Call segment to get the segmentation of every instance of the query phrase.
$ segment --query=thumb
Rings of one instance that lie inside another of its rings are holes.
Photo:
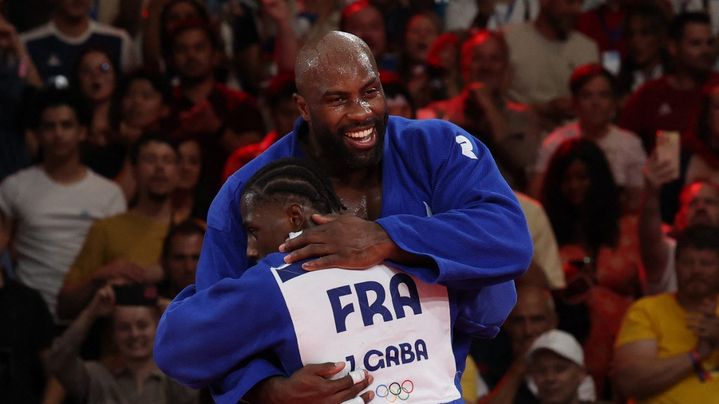
[[[312,217],[313,222],[318,225],[329,223],[335,220],[340,216],[336,215],[329,215],[313,214]]]
[[[318,376],[325,378],[329,378],[341,371],[346,366],[346,362],[337,362],[335,363],[329,362],[320,364],[312,365],[307,365],[308,369],[312,371],[312,373]],[[314,369],[309,369],[311,366]]]

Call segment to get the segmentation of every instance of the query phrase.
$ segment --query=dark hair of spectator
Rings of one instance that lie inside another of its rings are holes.
[[[588,82],[597,77],[604,77],[609,82],[612,93],[615,97],[618,96],[618,86],[615,77],[607,70],[599,64],[586,64],[576,68],[573,72],[570,78],[570,89],[573,96],[577,97],[581,90]]]
[[[692,248],[700,250],[712,250],[719,255],[719,227],[701,224],[703,225],[691,225],[678,234],[675,255],[678,258],[682,251],[688,248]]]
[[[186,31],[197,30],[204,32],[210,42],[211,45],[214,50],[218,51],[222,49],[218,33],[214,29],[210,24],[200,19],[194,18],[181,21],[171,29],[169,39],[166,44],[168,46],[165,48],[166,56],[170,56],[177,37]]]
[[[170,140],[167,136],[163,135],[153,132],[146,132],[132,145],[129,152],[129,156],[130,162],[133,166],[137,165],[140,152],[147,144],[152,143],[160,143],[165,144],[169,146],[179,155],[178,150],[177,143]]]
[[[630,7],[627,12],[624,22],[623,32],[628,34],[631,21],[635,19],[640,19],[647,25],[649,32],[658,37],[665,37],[667,34],[667,28],[669,24],[669,20],[665,12],[658,5],[643,2],[638,5]],[[617,80],[621,94],[626,94],[631,93],[634,80],[634,73],[640,68],[637,64],[630,52],[626,52],[625,56],[622,60],[620,70],[617,76]],[[669,67],[669,62],[670,58],[666,49],[661,49],[661,56],[662,64],[666,72]]]
[[[686,27],[690,24],[702,24],[711,26],[711,21],[709,15],[703,12],[686,12],[678,15],[672,20],[669,29],[669,38],[676,41],[680,41],[683,37]]]
[[[547,213],[559,244],[563,245],[579,241],[581,237],[575,224],[579,224],[579,231],[592,249],[598,250],[601,245],[614,246],[618,239],[620,210],[619,190],[615,183],[608,162],[601,149],[591,141],[580,138],[565,140],[556,150],[549,163],[541,193],[541,201]],[[574,207],[562,193],[562,184],[567,170],[574,161],[584,162],[589,180],[589,186],[581,207]]]
[[[448,32],[444,33],[441,33],[433,42],[430,47],[427,57],[427,64],[434,67],[441,67],[441,53],[448,47],[455,47],[457,58],[459,54],[459,38],[457,34],[452,32]]]
[[[463,60],[471,55],[472,49],[476,46],[482,44],[488,40],[492,39],[498,42],[506,59],[509,59],[509,47],[502,32],[490,30],[479,30],[471,35],[462,43],[461,52],[461,60]]]
[[[264,92],[264,97],[268,106],[272,108],[276,107],[282,100],[288,99],[292,99],[293,95],[298,92],[295,82],[294,72],[284,72],[276,75],[271,78]]]
[[[115,85],[117,85],[119,77],[121,74],[119,67],[118,61],[113,58],[106,50],[101,47],[92,45],[83,49],[78,56],[73,67],[70,79],[70,85],[71,87],[79,90],[79,75],[82,62],[87,55],[93,53],[101,53],[109,60],[115,76]]]
[[[64,106],[71,108],[74,112],[77,120],[79,124],[86,127],[90,124],[91,118],[91,113],[86,103],[83,99],[77,92],[66,89],[60,89],[48,88],[33,95],[33,101],[31,111],[34,111],[29,121],[29,125],[34,129],[38,128],[41,123],[41,118],[46,109]]]
[[[406,37],[410,24],[414,18],[424,17],[428,19],[433,24],[437,31],[438,35],[442,33],[443,29],[442,21],[437,15],[436,13],[431,10],[419,10],[411,15],[408,19],[405,25],[403,34],[402,39],[402,47],[403,49],[406,42]]]
[[[162,251],[162,258],[165,259],[169,257],[172,240],[178,236],[188,236],[197,235],[204,237],[206,226],[202,221],[195,219],[187,219],[171,226],[163,242]]]
[[[111,124],[114,128],[118,128],[122,117],[122,100],[127,94],[132,83],[139,80],[144,80],[148,81],[154,90],[161,94],[164,104],[169,106],[172,100],[172,87],[168,78],[164,74],[147,69],[142,68],[121,77],[117,90],[115,93],[110,114]]]
[[[386,101],[400,96],[405,99],[410,107],[413,116],[416,116],[417,109],[415,101],[407,88],[399,76],[390,72],[381,74],[381,80]]]
[[[307,201],[314,209],[323,214],[338,213],[345,209],[333,188],[327,176],[322,173],[318,167],[306,160],[294,158],[286,158],[272,162],[255,173],[248,181],[243,192],[243,196],[252,194],[263,200],[283,200],[289,198],[299,198]]]
[[[714,84],[705,88],[702,93],[702,101],[695,125],[696,136],[700,140],[709,148],[713,144],[711,140],[712,136],[709,122],[712,108],[712,94],[719,92],[719,84]]]
[[[381,14],[381,11],[368,0],[358,0],[353,2],[348,5],[342,10],[339,25],[339,29],[342,31],[346,31],[347,20],[357,13],[367,8],[376,8]]]

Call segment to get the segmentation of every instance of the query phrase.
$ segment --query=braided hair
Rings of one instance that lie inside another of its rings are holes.
[[[305,200],[317,211],[324,214],[337,213],[345,209],[327,177],[321,171],[318,167],[306,160],[295,158],[283,158],[267,165],[255,173],[248,181],[243,192],[243,198],[250,193],[262,200],[267,200],[293,197]]]

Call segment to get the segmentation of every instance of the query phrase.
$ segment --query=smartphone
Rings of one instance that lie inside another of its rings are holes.
[[[656,134],[656,144],[655,151],[658,161],[668,161],[673,171],[672,179],[676,179],[679,178],[680,170],[680,136],[678,132],[674,131],[669,131],[659,130]]]

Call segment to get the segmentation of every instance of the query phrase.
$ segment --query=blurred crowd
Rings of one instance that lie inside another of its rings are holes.
[[[0,0],[0,341],[0,401],[12,403],[206,402],[210,395],[173,383],[152,361],[153,334],[161,312],[179,291],[193,283],[210,203],[226,179],[292,129],[299,116],[294,103],[294,62],[302,43],[331,29],[350,32],[365,40],[377,60],[390,114],[419,119],[445,119],[457,124],[487,145],[525,212],[535,247],[532,265],[518,283],[518,303],[496,340],[475,340],[463,380],[465,400],[472,403],[599,402],[719,402],[719,147],[718,0],[105,0]]]

